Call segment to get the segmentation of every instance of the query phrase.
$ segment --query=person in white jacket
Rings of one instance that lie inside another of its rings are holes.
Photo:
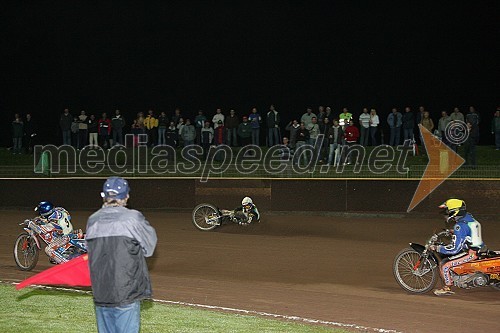
[[[379,118],[375,109],[371,109],[370,112],[370,121],[369,119],[370,129],[371,145],[374,146],[376,146],[377,145],[376,136],[377,131],[379,123],[380,123]]]

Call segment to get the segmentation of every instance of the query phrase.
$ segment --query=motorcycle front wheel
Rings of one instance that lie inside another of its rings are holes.
[[[200,204],[195,207],[192,214],[192,221],[196,228],[203,231],[209,231],[214,229],[220,225],[220,221],[221,215],[220,217],[219,210],[214,206],[209,204]]]
[[[14,257],[16,264],[20,270],[26,271],[30,271],[35,267],[38,261],[39,255],[39,250],[34,239],[27,233],[21,233],[16,239],[14,249]]]
[[[394,259],[393,270],[394,277],[401,288],[408,292],[419,294],[427,293],[435,287],[438,277],[438,273],[437,264],[427,258],[422,258],[421,254],[412,248],[406,248],[399,252]]]

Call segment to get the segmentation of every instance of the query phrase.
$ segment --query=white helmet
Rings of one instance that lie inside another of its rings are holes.
[[[253,202],[251,198],[250,197],[247,197],[243,198],[242,202],[242,206],[245,206],[249,204],[253,204]]]

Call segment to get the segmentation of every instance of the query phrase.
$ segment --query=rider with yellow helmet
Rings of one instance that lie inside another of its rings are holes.
[[[452,234],[451,243],[443,246],[439,245],[433,245],[430,249],[448,257],[442,260],[440,264],[440,273],[445,285],[442,289],[438,289],[434,290],[434,294],[439,296],[444,295],[449,295],[454,293],[449,287],[454,284],[451,275],[450,268],[470,261],[477,258],[477,251],[484,246],[481,235],[481,227],[478,221],[476,221],[472,215],[467,212],[465,202],[460,199],[449,199],[438,207],[444,210],[447,227],[453,224],[453,228],[450,230]]]

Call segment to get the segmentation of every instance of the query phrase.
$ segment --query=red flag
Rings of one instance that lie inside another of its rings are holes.
[[[88,255],[84,254],[65,263],[59,264],[51,268],[37,274],[23,281],[16,286],[18,290],[33,284],[46,285],[57,285],[80,286],[91,286],[90,275],[88,264]]]

